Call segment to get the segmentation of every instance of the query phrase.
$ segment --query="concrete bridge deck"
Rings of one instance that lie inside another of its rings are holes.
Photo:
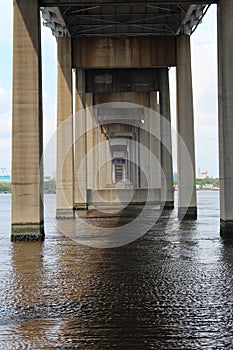
[[[41,2],[43,17],[45,21],[44,24],[52,29],[54,35],[59,36],[65,33],[73,37],[85,36],[160,36],[184,34],[191,34],[196,28],[201,21],[208,8],[208,4],[215,2],[213,1],[122,1],[67,1],[43,0]]]

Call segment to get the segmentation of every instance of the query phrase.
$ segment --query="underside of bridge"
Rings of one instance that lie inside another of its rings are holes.
[[[176,66],[177,82],[177,142],[178,164],[178,214],[180,219],[196,219],[197,213],[195,182],[195,157],[190,36],[201,22],[212,1],[190,0],[142,0],[134,1],[92,0],[13,0],[14,7],[13,140],[12,181],[12,240],[36,240],[44,238],[43,215],[43,133],[41,67],[40,14],[44,25],[51,28],[52,34],[57,37],[58,55],[57,157],[57,218],[74,217],[75,210],[87,210],[91,207],[143,204],[160,205],[166,209],[173,209],[174,204],[168,69]],[[233,129],[231,114],[233,85],[227,77],[233,75],[231,64],[232,50],[228,44],[233,32],[231,17],[233,13],[233,4],[231,0],[218,0],[219,59],[219,122],[221,201],[221,233],[226,234],[233,233],[233,156],[231,152],[229,132]],[[71,71],[75,71],[75,83]]]

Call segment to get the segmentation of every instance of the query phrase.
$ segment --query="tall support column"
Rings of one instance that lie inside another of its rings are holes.
[[[159,71],[159,80],[160,102],[160,108],[161,120],[160,124],[161,130],[161,167],[163,171],[161,182],[161,200],[164,206],[164,209],[174,209],[174,199],[173,176],[172,151],[171,130],[171,125],[170,102],[169,82],[168,73],[168,68],[161,68]]]
[[[43,194],[43,164],[40,164],[43,150],[42,103],[41,64],[40,14],[39,9],[39,1],[35,0],[14,0],[14,42],[13,65],[13,111],[12,134],[13,141],[12,146],[12,229],[11,238],[13,241],[20,240],[44,240],[43,206],[42,198]]]
[[[57,124],[57,209],[56,214],[57,218],[66,218],[73,217],[74,196],[73,179],[73,129],[72,106],[72,66],[71,43],[71,37],[61,37],[57,39],[58,51],[58,79]]]
[[[232,40],[233,34],[233,4],[232,0],[219,0],[218,5],[218,68],[219,90],[219,145],[220,197],[220,232],[223,237],[233,237],[233,157],[232,146],[233,124],[233,72],[232,60],[233,54]]]
[[[132,163],[133,161],[132,181],[135,188],[139,187],[138,180],[138,158],[137,160],[138,153],[137,136],[137,127],[134,127],[134,131],[132,141],[133,141],[132,146]]]
[[[74,206],[76,210],[88,208],[87,203],[87,160],[86,153],[87,149],[86,130],[86,104],[85,73],[85,69],[77,68],[76,71],[76,99],[75,108],[76,112],[75,117],[75,204]]]
[[[153,188],[161,188],[161,154],[160,131],[160,125],[159,110],[157,98],[157,92],[150,92],[150,119],[149,130],[151,131],[150,138],[150,153],[151,157],[150,161],[151,165],[151,178],[150,187]]]
[[[144,124],[139,130],[139,134],[140,142],[139,149],[140,155],[139,154],[140,161],[140,165],[139,163],[140,169],[140,188],[149,188],[150,186],[150,140],[148,131],[149,129],[149,117],[147,113],[145,111],[144,120]]]
[[[194,135],[193,106],[192,80],[191,63],[190,37],[186,35],[181,35],[177,37],[177,116],[178,144],[177,150],[178,162],[178,214],[180,219],[196,219],[197,217],[196,190],[195,185],[195,158]]]
[[[93,153],[94,142],[93,144],[94,136],[93,138],[94,132],[94,128],[95,126],[93,120],[94,119],[93,112],[93,94],[91,93],[87,93],[86,96],[86,115],[87,135],[87,184],[87,188],[90,189],[94,189],[94,183],[93,166],[94,160]]]
[[[106,154],[107,162],[106,166],[107,176],[107,185],[112,185],[112,157],[110,149],[110,143],[108,139],[107,138],[106,145]]]

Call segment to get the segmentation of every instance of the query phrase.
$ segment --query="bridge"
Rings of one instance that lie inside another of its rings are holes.
[[[174,207],[170,107],[168,72],[169,67],[176,67],[177,93],[178,211],[179,220],[196,220],[197,214],[195,179],[195,165],[194,124],[190,43],[190,37],[197,27],[211,4],[218,3],[218,64],[219,86],[219,149],[220,171],[220,230],[222,235],[227,237],[233,235],[233,156],[231,138],[233,131],[232,115],[233,99],[233,73],[232,59],[233,51],[231,43],[233,35],[233,0],[176,0],[139,0],[135,1],[97,0],[14,0],[13,106],[12,187],[12,240],[44,240],[43,179],[43,130],[40,19],[41,12],[44,25],[50,28],[57,41],[58,84],[57,127],[57,206],[56,211],[58,219],[74,217],[75,211],[103,205],[158,204],[171,211]],[[75,69],[75,82],[71,71]]]

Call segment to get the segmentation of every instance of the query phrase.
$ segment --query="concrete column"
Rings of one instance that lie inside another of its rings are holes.
[[[139,144],[140,160],[139,166],[140,168],[140,188],[149,188],[150,180],[150,153],[149,155],[150,149],[150,140],[148,132],[149,128],[149,117],[147,111],[144,114],[144,123],[139,130],[140,146]]]
[[[76,210],[83,209],[87,209],[87,160],[86,153],[87,149],[86,130],[86,104],[85,73],[85,69],[77,68],[76,71],[76,95],[75,112],[76,110],[75,119],[75,204],[74,206]]]
[[[139,153],[140,149],[140,127],[137,127],[135,136],[136,146],[136,154],[137,170],[137,174],[136,178],[137,180],[137,184],[136,188],[140,188],[141,187],[140,164],[140,151]]]
[[[151,173],[150,188],[161,188],[161,151],[160,132],[160,128],[159,107],[157,99],[157,92],[151,92],[150,95],[150,114],[149,116],[150,120],[149,125],[149,129],[151,132],[150,136],[149,134],[150,147],[151,157],[150,161],[151,165]],[[155,161],[156,158],[156,163]]]
[[[86,116],[87,136],[86,134],[87,140],[87,188],[90,189],[94,189],[93,165],[94,160],[93,159],[93,145],[94,147],[93,140],[93,136],[94,132],[93,125],[93,117],[94,119],[92,107],[93,105],[93,94],[91,93],[87,93],[86,96]]]
[[[135,165],[134,162],[134,146],[132,142],[132,140],[131,138],[128,142],[128,146],[129,152],[128,151],[129,165],[129,175],[128,179],[129,179],[131,185],[134,185],[135,180],[134,175],[135,175],[134,172]]]
[[[109,162],[108,145],[108,141],[106,140],[106,136],[104,133],[100,133],[100,149],[99,159],[100,163],[99,176],[99,186],[100,188],[104,188],[108,185],[111,184],[111,169],[110,171],[110,175],[109,173],[108,160]],[[99,127],[99,131],[101,132],[101,127]]]
[[[109,140],[106,140],[106,156],[107,162],[106,166],[107,176],[107,185],[112,185],[112,158],[110,149],[110,145]]]
[[[178,163],[178,214],[180,219],[196,219],[197,217],[196,190],[195,185],[195,158],[194,135],[193,106],[192,80],[191,65],[190,37],[186,35],[181,35],[177,37],[177,116],[178,145],[177,151]]]
[[[43,150],[42,101],[41,66],[41,50],[40,27],[39,1],[35,0],[14,0],[14,41],[13,64],[13,106],[12,137],[13,141],[12,146],[12,229],[11,238],[13,241],[20,240],[44,240],[44,235],[43,204],[42,200],[43,194],[43,164],[40,164]]]
[[[115,174],[115,164],[112,164],[112,181],[114,185],[116,181]]]
[[[233,124],[233,79],[233,67],[232,63],[233,51],[232,41],[233,33],[233,4],[232,0],[219,0],[218,5],[218,68],[219,90],[219,145],[220,197],[220,232],[223,237],[233,237],[233,157],[232,146]]]
[[[170,102],[169,82],[168,73],[168,68],[161,68],[159,71],[159,80],[160,102],[160,108],[161,120],[160,124],[161,130],[161,166],[163,171],[162,175],[161,186],[161,199],[165,209],[174,209],[174,196],[173,175],[172,152],[171,127]]]
[[[99,147],[100,141],[100,128],[96,119],[95,118],[94,114],[92,118],[93,126],[93,170],[93,182],[94,188],[95,190],[99,188],[100,188],[100,145]]]
[[[137,146],[136,142],[137,138],[137,129],[138,128],[134,127],[134,131],[132,139],[133,143],[132,144],[132,182],[135,188],[139,187],[138,186],[138,174],[137,157]]]
[[[58,97],[57,106],[57,209],[56,214],[57,218],[66,218],[73,217],[74,196],[73,179],[73,129],[72,106],[72,66],[71,43],[71,37],[61,37],[57,39],[58,51],[58,90],[57,99]]]

